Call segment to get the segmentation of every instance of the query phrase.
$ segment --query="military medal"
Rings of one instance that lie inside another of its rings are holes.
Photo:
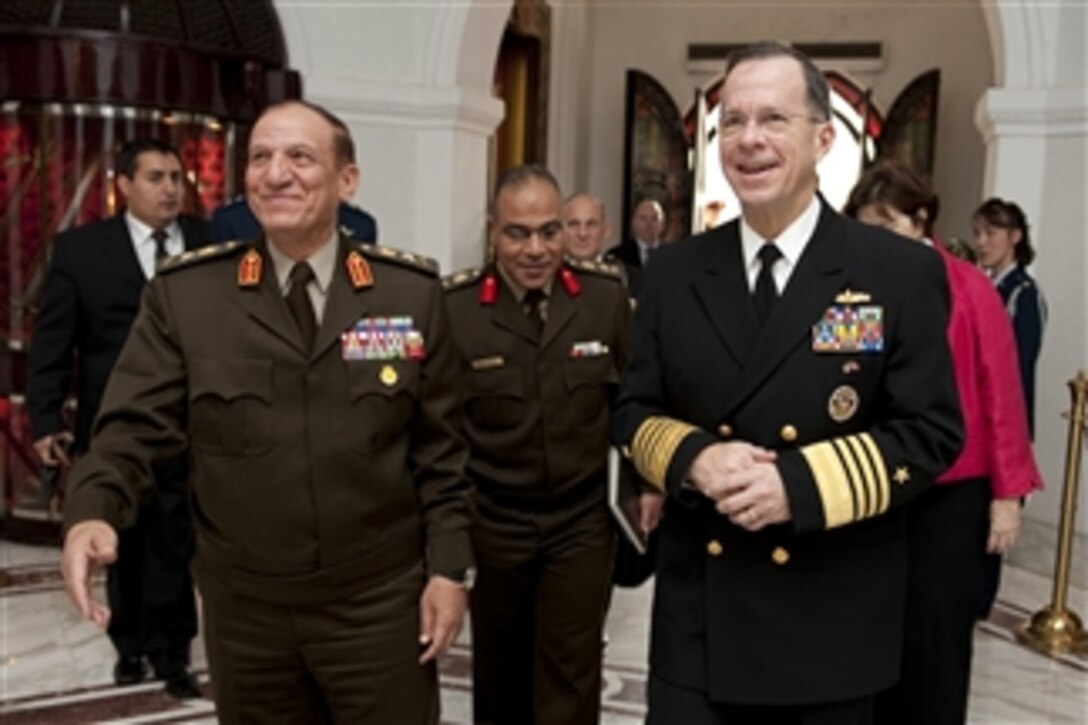
[[[598,340],[593,341],[575,342],[572,347],[570,353],[570,357],[574,358],[593,357],[607,355],[610,350],[608,345]]]
[[[373,286],[373,279],[370,267],[364,257],[358,251],[353,251],[348,254],[345,261],[350,280],[354,289],[358,290],[364,288]]]
[[[342,360],[423,360],[426,356],[425,342],[421,331],[414,328],[413,318],[409,316],[396,316],[394,317],[369,317],[358,320],[349,328],[341,333]]]
[[[841,385],[834,390],[828,400],[828,411],[830,416],[835,422],[842,423],[847,421],[856,413],[860,403],[860,398],[856,389],[848,385]]]
[[[883,348],[883,308],[878,305],[834,305],[826,309],[822,317],[812,328],[812,349],[817,352],[857,353],[862,352],[881,352]]]
[[[254,287],[259,285],[261,277],[263,261],[259,252],[255,249],[251,248],[243,256],[239,263],[237,278],[238,285],[245,288]]]

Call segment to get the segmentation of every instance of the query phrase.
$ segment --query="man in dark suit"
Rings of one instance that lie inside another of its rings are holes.
[[[871,723],[874,695],[897,681],[900,654],[906,565],[902,507],[951,463],[962,444],[962,428],[945,334],[949,297],[941,261],[932,250],[839,217],[817,194],[816,164],[833,143],[827,84],[811,61],[791,48],[767,42],[738,51],[728,62],[722,96],[721,165],[742,204],[742,219],[659,251],[649,268],[635,322],[633,349],[616,410],[614,433],[644,477],[668,494],[661,525],[651,648],[648,723]]]
[[[163,141],[143,139],[124,144],[116,159],[118,185],[128,208],[110,219],[64,232],[55,239],[42,304],[34,326],[29,352],[28,401],[35,450],[44,465],[69,465],[68,443],[77,457],[86,451],[106,383],[135,318],[145,283],[167,257],[206,243],[206,224],[198,218],[179,214],[183,188],[178,153]],[[197,632],[195,605],[188,564],[192,549],[192,534],[186,495],[184,458],[164,462],[156,471],[159,493],[142,508],[132,527],[121,532],[122,561],[108,570],[108,595],[113,614],[107,631],[119,655],[113,675],[117,684],[136,684],[146,677],[145,657],[171,693],[181,698],[201,695],[188,669],[190,641]],[[76,367],[77,406],[74,434],[67,432],[62,412]]]
[[[463,423],[472,450],[468,470],[475,488],[474,548],[480,569],[472,595],[474,720],[478,723],[591,725],[599,721],[601,682],[601,640],[614,545],[613,529],[606,503],[606,456],[609,440],[609,410],[627,354],[630,330],[628,297],[613,267],[595,262],[564,262],[560,193],[553,176],[541,166],[521,166],[508,171],[497,184],[490,228],[496,263],[487,269],[462,272],[447,278],[447,302],[466,382]]]
[[[261,227],[243,194],[224,204],[213,211],[209,228],[209,239],[213,242],[221,242],[235,240],[248,240],[260,233]],[[341,202],[338,208],[338,224],[345,236],[356,241],[373,243],[377,241],[377,223],[373,216],[359,207],[349,202]]]
[[[189,444],[197,540],[193,569],[203,598],[208,654],[218,716],[222,722],[436,723],[439,704],[435,659],[456,638],[466,608],[470,566],[468,486],[462,473],[468,453],[459,429],[460,384],[455,351],[434,262],[409,253],[353,242],[337,231],[336,206],[354,192],[359,175],[347,126],[324,108],[292,100],[267,108],[253,126],[245,184],[264,233],[255,239],[225,243],[179,257],[148,285],[139,316],[107,388],[91,449],[73,468],[62,565],[70,595],[86,618],[101,622],[109,613],[89,596],[90,571],[115,557],[114,532],[132,518],[134,501],[149,490],[151,465]]]
[[[643,271],[651,256],[655,254],[662,242],[661,237],[665,227],[665,217],[664,210],[660,202],[651,198],[645,198],[637,204],[630,220],[631,237],[609,250],[606,256],[606,260],[622,263],[625,269],[631,296],[636,299],[641,289],[641,279]]]

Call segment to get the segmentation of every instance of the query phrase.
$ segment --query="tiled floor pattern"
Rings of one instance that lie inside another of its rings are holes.
[[[64,595],[56,570],[56,550],[1,542],[0,565],[9,576],[0,596],[0,722],[16,724],[119,723],[215,723],[214,709],[210,700],[179,702],[167,696],[155,682],[120,689],[111,685],[112,651],[107,639],[93,626],[80,620]],[[1000,601],[991,619],[976,630],[975,671],[972,686],[970,723],[1088,724],[1088,657],[1068,655],[1048,658],[1016,644],[1013,629],[1049,598],[1049,584],[1044,578],[1006,566]],[[624,725],[642,722],[651,585],[633,590],[617,590],[607,626],[609,641],[605,654],[602,722],[608,725]],[[467,631],[441,663],[443,722],[455,725],[471,722],[471,669],[469,636]],[[194,643],[194,667],[208,688],[202,645]],[[1085,592],[1077,590],[1070,594],[1070,608],[1085,615]]]

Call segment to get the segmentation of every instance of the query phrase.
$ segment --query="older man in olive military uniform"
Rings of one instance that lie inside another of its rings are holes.
[[[254,126],[249,148],[246,189],[266,235],[247,242],[232,242],[180,257],[149,284],[139,316],[107,388],[91,450],[73,469],[63,564],[70,593],[85,616],[101,624],[109,613],[89,596],[90,569],[115,558],[116,529],[129,523],[150,486],[152,464],[190,445],[192,491],[197,534],[195,573],[203,596],[209,657],[218,713],[223,722],[313,722],[434,723],[439,713],[434,658],[455,639],[466,605],[463,576],[471,564],[467,486],[462,474],[467,452],[459,431],[457,358],[433,264],[411,255],[351,242],[336,232],[336,204],[352,195],[359,176],[345,125],[320,107],[291,101],[266,110]]]
[[[472,602],[475,718],[479,723],[560,724],[596,723],[599,714],[601,635],[615,539],[605,501],[609,408],[628,349],[629,309],[626,292],[615,273],[599,263],[562,263],[561,197],[555,180],[544,168],[529,166],[510,170],[498,183],[491,222],[491,238],[497,262],[494,266],[448,277],[447,302],[467,381],[463,423],[471,445],[470,477],[476,488],[476,523],[473,536],[479,566]]]

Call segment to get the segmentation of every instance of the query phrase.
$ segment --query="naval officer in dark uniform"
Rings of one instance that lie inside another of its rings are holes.
[[[615,539],[606,503],[606,455],[609,444],[609,406],[627,357],[630,329],[628,297],[616,271],[605,264],[563,262],[562,202],[556,181],[544,167],[526,166],[508,171],[499,181],[493,201],[490,238],[497,262],[486,269],[463,272],[447,278],[447,302],[465,377],[464,425],[471,449],[469,476],[475,487],[474,547],[479,567],[472,595],[474,716],[477,723],[577,725],[598,722],[601,687],[601,640]]]
[[[828,88],[819,70],[801,53],[774,43],[739,50],[727,64],[719,135],[722,166],[743,207],[741,220],[657,251],[635,317],[633,349],[615,414],[614,432],[644,477],[668,494],[661,522],[652,630],[648,722],[693,724],[773,723],[845,725],[871,722],[874,695],[897,681],[907,567],[902,507],[950,464],[962,444],[962,427],[945,333],[950,301],[941,260],[931,249],[839,217],[817,194],[816,164],[832,144]]]
[[[336,206],[353,193],[358,177],[350,135],[341,121],[320,107],[294,101],[272,106],[257,120],[250,141],[246,188],[265,233],[251,242],[232,242],[179,257],[148,284],[141,310],[106,391],[91,449],[73,468],[62,566],[70,593],[84,615],[101,624],[109,613],[89,596],[91,570],[115,558],[117,529],[128,523],[150,488],[152,464],[189,446],[197,541],[194,569],[203,598],[208,652],[218,716],[224,722],[311,722],[436,723],[439,715],[435,658],[456,638],[467,602],[464,580],[470,565],[468,489],[462,472],[468,452],[460,433],[457,357],[433,263],[414,255],[352,242],[336,231]]]

